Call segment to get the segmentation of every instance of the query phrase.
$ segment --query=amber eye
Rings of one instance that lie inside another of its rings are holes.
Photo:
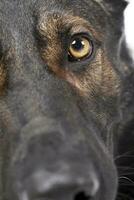
[[[69,48],[69,54],[70,58],[74,59],[75,60],[80,60],[84,58],[86,58],[92,55],[93,49],[93,45],[91,41],[87,38],[83,36],[75,36],[71,41]]]

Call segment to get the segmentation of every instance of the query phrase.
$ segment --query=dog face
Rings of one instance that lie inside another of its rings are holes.
[[[98,200],[114,200],[117,188],[117,175],[113,160],[113,148],[116,142],[113,145],[113,131],[118,118],[118,105],[117,103],[120,91],[120,78],[116,70],[118,67],[118,46],[121,33],[123,3],[117,1],[112,3],[94,0],[90,1],[74,0],[56,0],[48,1],[39,0],[21,1],[1,0],[0,29],[1,54],[0,73],[0,116],[1,144],[0,149],[1,155],[0,170],[1,200],[5,199],[10,200],[20,200],[43,199],[47,198],[54,199],[88,199],[92,198]],[[116,6],[118,12],[113,12]]]

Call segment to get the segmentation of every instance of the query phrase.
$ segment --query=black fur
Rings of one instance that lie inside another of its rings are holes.
[[[134,108],[133,103],[133,73],[131,67],[129,68],[131,61],[124,42],[120,43],[123,32],[123,12],[127,4],[124,0],[119,0],[32,0],[0,0],[0,55],[1,61],[0,66],[6,73],[6,82],[0,94],[0,200],[22,200],[51,199],[84,200],[88,199],[99,200],[113,200],[117,199],[125,200],[134,198],[133,186],[133,168],[132,172],[128,166],[133,167],[133,112]],[[74,27],[68,25],[75,22],[70,20],[69,16],[74,17],[78,17],[86,21],[91,29],[95,29],[95,33],[88,33],[88,37],[92,40],[94,53],[91,59],[70,63],[68,60],[68,55],[67,51],[69,42],[72,36],[70,30]],[[53,67],[60,64],[61,70],[67,70],[72,73],[75,78],[74,85],[70,83],[66,76],[62,76],[53,72]],[[44,25],[52,31],[48,32],[40,32],[40,25],[42,18]],[[61,20],[59,24],[63,24],[58,31],[53,28],[56,20]],[[124,159],[122,155],[128,151],[132,152]],[[50,67],[54,57],[59,52],[56,61]],[[101,61],[97,53],[101,49]],[[52,44],[56,50],[53,55]],[[78,79],[84,82],[80,86]],[[127,167],[127,174],[124,170],[123,166]],[[97,68],[102,67],[99,74]],[[39,190],[44,186],[43,192]],[[97,82],[100,78],[102,82]],[[127,175],[130,171],[132,175]],[[123,182],[127,185],[125,188]],[[100,61],[102,66],[99,65]]]

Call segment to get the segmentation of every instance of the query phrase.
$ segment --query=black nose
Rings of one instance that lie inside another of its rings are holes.
[[[67,174],[60,174],[50,173],[43,171],[39,171],[34,173],[32,177],[32,181],[28,183],[31,185],[32,183],[32,188],[30,192],[30,197],[26,198],[29,200],[43,200],[47,199],[62,200],[89,200],[93,197],[95,197],[99,189],[99,182],[97,178],[93,172],[90,173],[90,175],[85,176],[81,174],[75,174],[74,171],[71,175]],[[28,184],[28,188],[30,188],[29,186]]]

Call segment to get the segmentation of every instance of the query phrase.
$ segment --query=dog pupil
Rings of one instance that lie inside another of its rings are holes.
[[[79,38],[75,39],[72,43],[72,47],[74,50],[81,51],[84,47],[84,43],[81,38]]]

